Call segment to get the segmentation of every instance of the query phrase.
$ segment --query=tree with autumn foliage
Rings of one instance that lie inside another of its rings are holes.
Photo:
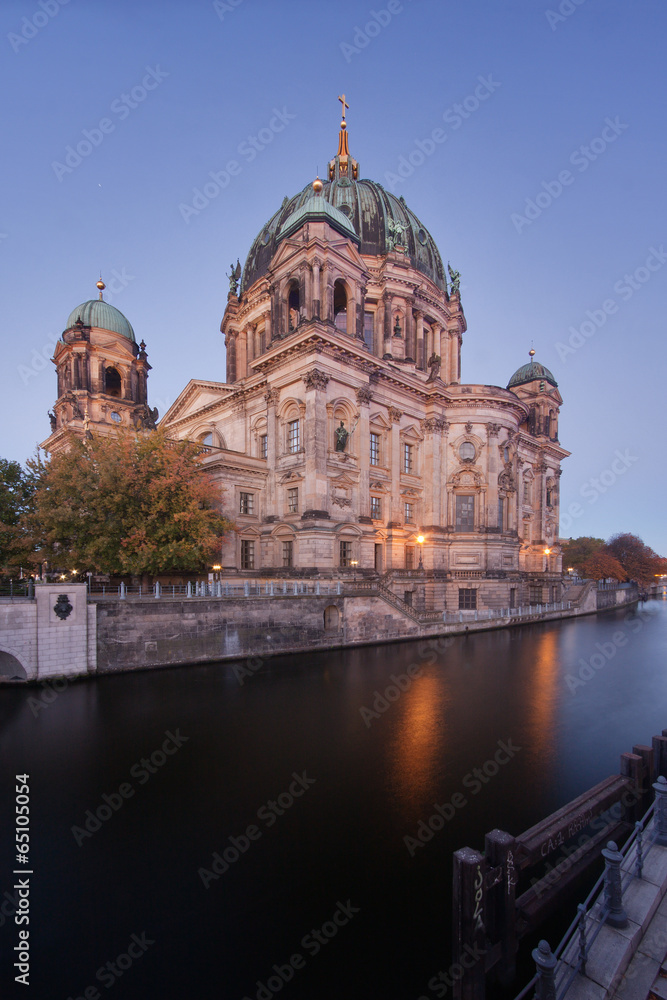
[[[27,463],[36,481],[32,512],[25,517],[25,524],[33,544],[35,562],[49,561],[59,569],[98,572],[116,575],[153,575],[172,571],[199,572],[219,556],[221,535],[232,526],[222,513],[221,490],[201,464],[198,445],[187,441],[169,441],[161,430],[146,434],[123,430],[112,436],[92,436],[83,441],[72,436],[67,449],[46,460]]]
[[[619,534],[614,536],[607,542],[601,539],[583,536],[563,543],[563,564],[568,568],[573,567],[582,578],[601,579],[611,578],[621,581],[633,580],[645,586],[654,582],[655,576],[666,572],[667,560],[659,556],[638,537],[631,534]]]
[[[31,548],[30,541],[26,537],[23,520],[31,508],[31,501],[35,486],[34,477],[17,462],[0,458],[0,571],[9,575],[17,572],[20,566],[28,567]]]
[[[631,534],[617,534],[608,540],[607,549],[618,561],[624,569],[627,578],[636,581],[646,587],[655,582],[655,577],[665,572],[664,565],[665,560],[656,553],[639,538]]]

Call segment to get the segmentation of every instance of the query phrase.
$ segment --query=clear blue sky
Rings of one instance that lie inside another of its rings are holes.
[[[564,399],[560,438],[573,455],[563,464],[562,501],[564,536],[632,531],[665,555],[665,290],[667,274],[665,59],[667,12],[663,0],[527,2],[416,0],[324,3],[266,0],[68,0],[5,0],[0,10],[0,73],[4,100],[0,258],[2,263],[3,435],[0,456],[24,461],[47,435],[56,384],[49,346],[60,334],[72,308],[94,295],[99,271],[117,292],[109,297],[149,345],[151,402],[164,413],[191,376],[224,380],[224,351],[219,326],[226,302],[229,263],[245,257],[253,239],[283,199],[301,189],[336,151],[341,92],[347,94],[350,146],[362,173],[403,195],[462,277],[462,298],[468,321],[463,357],[463,381],[504,385],[534,344],[538,359],[553,371]],[[181,208],[232,160],[238,165],[225,187],[194,215]],[[418,164],[409,176],[395,180],[400,164]],[[83,142],[80,164],[65,152]],[[427,142],[435,128],[443,142]]]

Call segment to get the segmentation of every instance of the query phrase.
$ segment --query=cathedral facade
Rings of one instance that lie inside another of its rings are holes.
[[[377,578],[407,602],[433,608],[497,608],[561,600],[562,570],[558,536],[560,462],[569,454],[558,442],[559,391],[552,373],[532,359],[514,373],[506,387],[461,383],[461,350],[466,326],[456,270],[445,271],[435,240],[406,204],[374,182],[359,178],[359,165],[349,152],[345,118],[326,181],[316,180],[283,204],[257,235],[243,268],[233,268],[221,330],[226,348],[226,381],[192,379],[160,422],[170,436],[200,442],[204,465],[222,486],[224,511],[237,527],[224,539],[220,562],[227,577],[307,576]],[[60,375],[55,428],[45,447],[56,446],[60,428],[85,419],[83,404],[88,403],[91,424],[117,422],[148,426],[145,349],[121,333],[102,345],[103,334],[73,314],[55,358]],[[86,400],[79,387],[88,378]],[[111,384],[119,394],[108,398]]]

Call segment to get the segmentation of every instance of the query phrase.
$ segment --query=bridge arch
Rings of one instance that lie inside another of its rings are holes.
[[[27,680],[27,672],[17,657],[6,651],[0,649],[0,679],[17,680]]]

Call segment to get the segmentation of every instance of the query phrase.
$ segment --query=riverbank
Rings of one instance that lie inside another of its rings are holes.
[[[638,602],[636,587],[598,588],[591,582],[567,591],[572,600],[518,608],[447,611],[426,611],[415,608],[385,586],[370,581],[297,583],[272,582],[261,585],[242,584],[231,589],[197,587],[183,596],[158,589],[148,595],[116,594],[89,595],[84,584],[68,585],[67,595],[61,594],[62,584],[37,584],[35,598],[0,602],[0,645],[4,679],[28,682],[63,676],[74,677],[241,659],[264,659],[275,656],[461,635],[581,616]]]

